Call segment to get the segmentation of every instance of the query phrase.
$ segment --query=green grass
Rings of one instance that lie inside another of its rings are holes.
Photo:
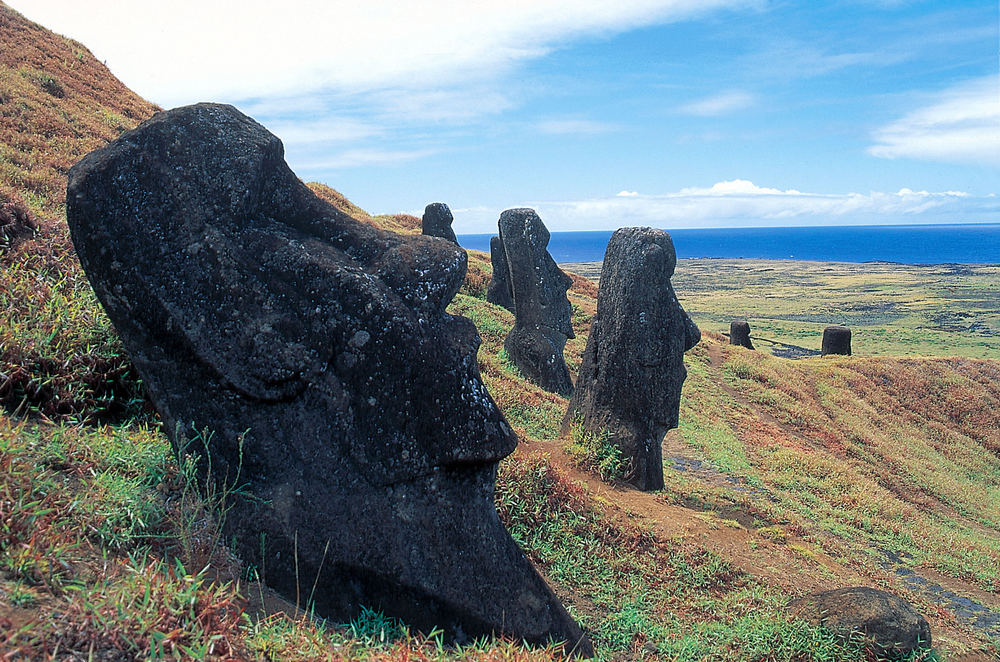
[[[783,609],[786,597],[734,569],[722,558],[687,542],[659,540],[647,530],[610,521],[579,487],[574,486],[542,457],[506,460],[497,483],[498,508],[513,536],[556,583],[568,587],[588,605],[575,613],[594,635],[598,659],[615,659],[653,653],[672,660],[865,660],[864,646],[858,642],[837,640],[828,632],[791,618]]]

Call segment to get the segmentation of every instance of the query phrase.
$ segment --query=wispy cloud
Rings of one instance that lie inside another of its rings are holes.
[[[179,0],[169,3],[136,3],[129,7],[129,30],[106,18],[121,12],[120,0],[13,0],[13,5],[49,27],[85,42],[130,87],[164,106],[210,99],[238,99],[328,89],[357,92],[385,89],[436,89],[466,82],[491,78],[522,62],[545,55],[570,40],[590,36],[605,36],[642,26],[680,20],[721,8],[757,5],[754,0],[641,0],[612,4],[603,0],[534,0],[530,2],[452,2],[444,0],[369,0],[363,3],[325,0],[289,0],[278,7],[270,0],[244,0],[234,12],[231,3]]]
[[[536,124],[537,130],[545,134],[562,135],[589,135],[606,133],[618,131],[621,127],[617,124],[584,119],[553,119],[541,121]]]
[[[346,168],[375,165],[397,165],[434,155],[440,151],[436,149],[420,149],[396,150],[373,148],[358,148],[340,151],[318,160],[295,162],[296,170],[300,175],[308,176],[312,173],[322,173]]]
[[[884,67],[899,63],[912,57],[911,53],[894,45],[890,45],[878,51],[856,51],[836,50],[794,40],[782,40],[771,44],[765,50],[747,55],[744,59],[742,67],[755,72],[760,77],[785,81],[818,77],[854,67]]]
[[[691,115],[708,117],[719,116],[727,114],[750,107],[754,102],[754,97],[749,93],[742,91],[732,91],[708,97],[679,107],[680,112]]]
[[[384,130],[373,124],[350,118],[334,116],[316,120],[287,119],[269,122],[267,128],[281,139],[286,146],[315,146],[333,143],[353,142],[380,135]]]
[[[906,158],[948,162],[1000,165],[1000,77],[992,75],[961,84],[939,93],[933,103],[913,111],[874,132],[873,138],[877,142],[867,150],[874,156],[889,159]]]

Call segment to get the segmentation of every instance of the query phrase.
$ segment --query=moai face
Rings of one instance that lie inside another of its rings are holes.
[[[214,480],[243,482],[250,498],[236,497],[225,523],[244,561],[266,569],[268,582],[288,595],[302,576],[316,582],[316,611],[335,618],[351,617],[363,605],[379,607],[422,628],[437,625],[474,636],[496,632],[543,642],[547,636],[577,642],[581,632],[521,553],[496,516],[492,498],[497,461],[511,452],[517,441],[479,378],[476,355],[480,337],[470,321],[444,312],[466,274],[466,253],[453,244],[428,237],[402,237],[354,220],[313,195],[285,164],[280,140],[230,106],[199,104],[162,113],[81,161],[69,172],[68,215],[74,244],[98,296],[118,330],[176,447],[183,448],[202,429]]]

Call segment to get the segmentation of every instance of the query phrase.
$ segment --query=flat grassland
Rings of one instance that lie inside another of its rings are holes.
[[[681,259],[671,282],[681,303],[703,331],[727,333],[732,319],[748,319],[756,347],[777,356],[798,357],[820,352],[823,327],[836,323],[852,328],[852,351],[860,356],[953,356],[1000,359],[1000,265],[909,265],[882,262],[854,263],[743,259]],[[562,268],[595,280],[599,278],[601,262],[561,264]]]

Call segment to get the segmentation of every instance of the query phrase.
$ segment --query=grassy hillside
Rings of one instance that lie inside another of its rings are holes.
[[[830,633],[791,618],[783,608],[789,598],[822,588],[861,584],[883,587],[912,601],[931,621],[938,650],[919,659],[974,660],[996,655],[1000,632],[1000,364],[989,360],[871,357],[789,360],[732,347],[712,332],[689,355],[680,427],[665,439],[667,490],[647,495],[599,478],[600,468],[614,467],[608,449],[556,438],[566,401],[523,380],[502,349],[513,316],[484,300],[491,269],[487,254],[471,252],[467,280],[449,310],[474,320],[484,340],[478,358],[484,381],[524,443],[500,466],[497,507],[511,532],[595,640],[600,658],[686,660],[870,660],[861,642],[837,642]],[[218,539],[226,498],[197,484],[189,456],[176,457],[158,428],[120,344],[81,272],[67,239],[63,200],[66,169],[78,158],[156,110],[123,87],[83,47],[29,23],[0,3],[0,224],[7,228],[0,255],[0,656],[31,659],[397,659],[546,660],[554,653],[496,640],[457,650],[442,647],[438,633],[417,633],[373,611],[345,624],[323,623],[269,592]],[[576,275],[570,295],[577,338],[567,345],[567,363],[576,371],[596,302],[596,285]],[[359,219],[401,232],[419,232],[419,219],[404,215],[372,217],[330,187],[310,184],[316,193]]]
[[[1000,265],[909,265],[883,262],[849,263],[746,259],[681,259],[673,283],[687,310],[703,330],[728,333],[731,320],[748,319],[756,348],[781,356],[818,355],[824,327],[835,323],[851,327],[853,352],[861,355],[958,356],[1000,359]],[[600,272],[600,262],[572,264],[569,268],[596,279]]]

